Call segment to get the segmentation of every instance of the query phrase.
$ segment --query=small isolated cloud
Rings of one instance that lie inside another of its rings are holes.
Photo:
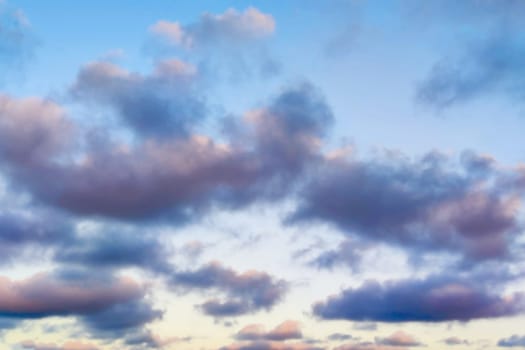
[[[423,344],[413,337],[413,336],[402,331],[397,331],[389,336],[382,338],[376,338],[376,343],[378,344],[391,346],[404,347],[409,347],[420,346]]]
[[[299,321],[288,320],[280,324],[273,329],[267,332],[263,326],[255,324],[249,325],[240,330],[236,335],[236,339],[241,340],[249,340],[253,341],[258,340],[283,341],[291,339],[299,339],[303,337],[300,327]]]
[[[206,301],[199,306],[205,314],[217,317],[233,316],[245,314],[265,309],[271,309],[277,302],[281,301],[288,289],[287,283],[283,280],[278,279],[264,272],[256,271],[248,271],[240,273],[234,270],[224,267],[219,262],[214,262],[194,270],[174,272],[170,278],[170,283],[174,288],[200,290],[204,291],[209,290],[214,290],[222,292],[226,295],[226,299],[220,299],[214,298]]]
[[[148,349],[161,349],[173,344],[180,343],[187,343],[192,341],[192,337],[162,337],[149,331],[145,331],[145,332],[128,336],[125,340],[125,344],[136,347],[136,346],[140,346],[144,347]]]
[[[525,347],[525,336],[513,335],[509,337],[498,341],[498,346],[503,347]]]
[[[460,345],[468,345],[471,343],[467,340],[454,336],[453,337],[449,337],[443,340],[444,343],[451,346]]]

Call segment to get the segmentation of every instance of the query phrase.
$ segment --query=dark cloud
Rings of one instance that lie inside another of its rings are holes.
[[[248,340],[253,341],[258,340],[281,341],[292,339],[299,339],[303,338],[299,322],[291,320],[288,320],[280,324],[270,331],[266,331],[262,325],[254,324],[246,326],[238,332],[235,336],[237,340]]]
[[[314,314],[323,319],[342,319],[358,321],[401,322],[431,322],[454,321],[467,321],[475,319],[492,318],[516,315],[525,311],[525,305],[523,295],[518,293],[507,296],[498,295],[493,286],[489,286],[473,279],[458,278],[438,276],[432,276],[425,279],[402,280],[380,284],[376,282],[368,282],[357,288],[349,288],[323,302],[316,303],[313,308]]]
[[[513,335],[511,337],[499,340],[498,342],[498,346],[503,347],[525,347],[525,336]]]
[[[389,156],[366,161],[352,160],[338,160],[327,164],[302,190],[298,208],[288,221],[292,223],[320,220],[332,223],[351,236],[356,235],[365,240],[385,242],[398,245],[407,249],[416,248],[419,255],[424,250],[456,252],[467,261],[476,261],[510,257],[510,246],[520,227],[518,216],[522,189],[518,186],[498,186],[505,176],[493,171],[480,171],[480,165],[473,164],[473,156],[463,157],[464,161],[458,164],[443,156],[433,153],[414,161],[398,156]]]
[[[272,276],[266,273],[257,271],[248,271],[241,273],[231,269],[224,267],[218,263],[211,263],[195,270],[185,271],[179,271],[172,274],[170,283],[174,288],[192,290],[214,290],[224,293],[228,299],[220,300],[215,298],[207,301],[201,305],[202,310],[207,314],[217,317],[234,316],[271,308],[282,299],[287,290],[287,283]]]
[[[98,312],[89,314],[82,318],[82,322],[95,334],[102,337],[118,337],[125,332],[136,331],[146,324],[163,317],[163,312],[154,308],[150,303],[144,300],[134,300],[130,302],[115,304]]]

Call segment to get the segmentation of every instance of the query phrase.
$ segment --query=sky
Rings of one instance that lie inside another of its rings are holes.
[[[176,0],[130,1],[4,0],[0,2],[0,350],[132,350],[155,349],[220,350],[349,350],[486,349],[525,348],[525,253],[524,217],[525,175],[523,126],[525,121],[525,2],[518,0],[394,0],[180,1]]]

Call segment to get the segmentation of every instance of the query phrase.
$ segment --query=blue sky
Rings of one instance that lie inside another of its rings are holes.
[[[516,0],[294,1],[92,1],[88,2],[11,0],[0,3],[0,277],[0,349],[67,350],[131,349],[320,350],[494,349],[525,347],[523,198],[525,194],[521,127],[524,122],[525,70],[525,4]]]

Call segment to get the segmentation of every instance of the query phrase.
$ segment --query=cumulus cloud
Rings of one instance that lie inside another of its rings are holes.
[[[214,262],[203,266],[195,270],[184,271],[180,271],[173,273],[170,279],[170,283],[174,288],[194,290],[215,290],[226,294],[227,299],[223,300],[214,298],[207,301],[200,306],[203,312],[209,315],[217,317],[234,316],[271,308],[282,299],[288,288],[287,283],[283,280],[278,279],[264,272],[250,270],[245,272],[240,273],[232,269],[224,267],[219,262]]]
[[[525,311],[525,301],[523,294],[517,293],[510,295],[500,295],[495,292],[494,288],[476,280],[443,276],[431,276],[424,279],[410,279],[388,282],[383,284],[373,281],[368,282],[357,288],[350,288],[343,290],[340,294],[329,297],[326,301],[316,303],[313,307],[314,314],[323,319],[342,319],[358,321],[399,322],[432,322],[455,321],[467,321],[475,319],[492,318],[516,315]]]
[[[234,9],[229,9],[221,14],[204,13],[197,22],[186,25],[182,25],[178,22],[172,22],[164,20],[159,21],[150,27],[150,32],[169,44],[182,47],[188,49],[210,45],[218,45],[245,44],[270,36],[275,30],[275,21],[271,15],[266,14],[255,8],[251,7],[241,12]]]
[[[466,261],[488,260],[510,256],[509,245],[521,227],[518,219],[522,190],[519,185],[498,186],[507,176],[478,164],[474,160],[481,157],[464,156],[459,164],[444,156],[432,153],[414,161],[400,156],[393,156],[363,161],[355,159],[338,160],[326,166],[302,188],[298,208],[288,221],[293,223],[316,221],[329,222],[340,228],[350,236],[356,235],[365,240],[385,242],[408,248],[417,248],[418,254],[426,249],[433,251],[446,251],[458,254]]]
[[[89,143],[85,151],[63,147],[64,141],[72,137],[68,127],[69,123],[62,109],[54,103],[38,99],[20,100],[4,96],[4,112],[0,114],[0,136],[6,135],[0,142],[0,155],[6,158],[13,180],[27,188],[37,198],[47,203],[82,215],[97,215],[125,219],[144,219],[164,215],[176,220],[188,219],[215,203],[228,207],[236,207],[264,198],[281,197],[287,194],[283,189],[308,166],[321,158],[320,141],[333,117],[322,96],[311,85],[304,84],[281,91],[268,106],[249,112],[230,129],[230,142],[223,143],[198,134],[168,140],[147,138],[133,145],[113,142],[108,135]]]

